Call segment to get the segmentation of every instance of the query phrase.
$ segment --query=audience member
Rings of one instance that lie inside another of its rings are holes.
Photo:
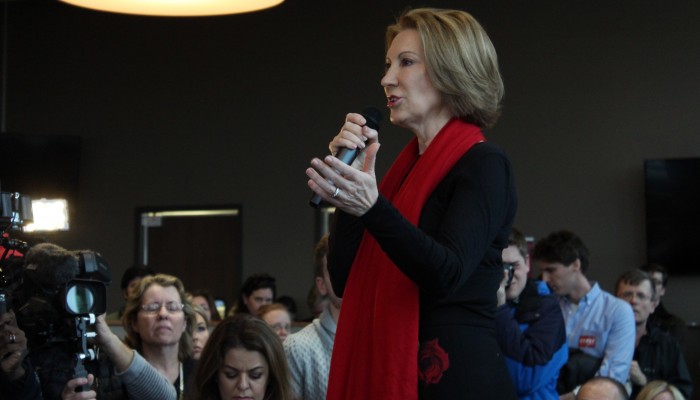
[[[284,295],[277,298],[276,302],[284,305],[289,313],[292,321],[295,321],[297,318],[297,306],[295,300],[290,295]]]
[[[274,303],[262,306],[258,309],[257,316],[267,323],[277,334],[281,341],[284,341],[291,332],[291,317],[287,307],[280,303]]]
[[[616,283],[616,296],[626,301],[632,306],[634,314],[636,326],[635,351],[630,370],[630,380],[632,387],[631,397],[634,399],[640,391],[649,381],[662,379],[678,387],[686,397],[690,397],[692,390],[692,381],[680,347],[675,338],[648,322],[656,304],[657,298],[653,281],[649,274],[640,270],[634,270],[623,273]]]
[[[76,398],[75,386],[94,383],[97,376],[101,384],[81,394],[87,397],[115,398],[138,399],[147,398],[176,399],[176,389],[152,366],[138,353],[127,347],[110,329],[105,320],[105,315],[99,316],[95,323],[95,344],[99,346],[98,358],[85,364],[89,378],[74,378],[77,349],[76,342],[65,339],[75,335],[74,319],[55,316],[56,322],[51,322],[53,317],[46,313],[42,316],[40,324],[50,324],[53,338],[62,340],[47,340],[45,328],[38,326],[35,316],[21,312],[17,315],[11,310],[0,316],[0,392],[4,400],[25,399],[41,399]],[[48,287],[61,287],[75,278],[79,270],[80,252],[69,251],[49,243],[42,243],[34,246],[26,255],[25,266],[31,265],[31,269],[27,269],[22,288],[31,292],[38,288],[30,289],[27,285],[52,283]],[[59,304],[59,293],[48,294],[50,301]]]
[[[196,314],[196,324],[193,330],[192,337],[193,341],[192,358],[198,361],[209,337],[209,326],[208,313],[201,307],[197,305],[193,305],[193,308]]]
[[[192,330],[195,325],[196,316],[189,298],[180,279],[170,275],[158,274],[142,279],[138,287],[130,293],[122,322],[126,335],[125,342],[139,353],[174,385],[179,397],[187,394],[190,389],[189,377],[194,368],[194,361],[192,357]]]
[[[219,314],[213,297],[209,291],[204,289],[198,289],[190,292],[192,300],[193,305],[197,305],[201,307],[208,316],[206,320],[210,322],[215,321],[220,321],[221,317]]]
[[[589,266],[589,251],[581,239],[570,231],[559,231],[552,233],[537,242],[534,249],[533,258],[539,262],[541,272],[544,280],[558,296],[566,325],[569,354],[569,359],[560,372],[558,391],[564,399],[573,399],[576,387],[594,376],[610,377],[623,384],[627,381],[634,350],[635,327],[633,314],[629,304],[602,290],[596,282],[590,282],[586,276]]]
[[[649,320],[650,323],[669,333],[676,338],[682,349],[684,348],[686,335],[688,330],[685,321],[679,317],[667,311],[662,302],[662,298],[666,294],[666,290],[668,281],[668,273],[666,268],[660,264],[649,263],[642,266],[641,269],[649,274],[654,282],[657,298],[657,306]]]
[[[140,281],[143,277],[155,275],[155,273],[152,268],[143,265],[137,264],[126,269],[122,275],[121,282],[121,292],[124,302],[127,302],[129,291],[137,287]],[[107,314],[107,320],[119,320],[122,318],[124,311],[124,304],[118,310]]]
[[[662,380],[654,380],[645,385],[636,398],[636,400],[685,400],[686,398],[680,391],[678,388],[671,384]]]
[[[292,379],[292,385],[298,398],[308,400],[325,400],[327,388],[330,363],[338,318],[340,313],[341,299],[335,295],[330,280],[327,268],[328,236],[326,235],[316,244],[314,256],[315,266],[314,270],[315,278],[315,285],[319,293],[328,298],[328,302],[320,316],[300,331],[289,336],[283,345],[289,365]]]
[[[624,385],[617,380],[612,378],[598,376],[590,379],[583,384],[575,398],[577,400],[628,400],[629,397]]]
[[[246,313],[256,315],[259,308],[264,305],[270,304],[274,301],[276,294],[276,285],[275,278],[265,273],[257,273],[248,277],[242,286],[241,291],[236,304],[230,310],[229,315],[233,315],[239,313]]]
[[[293,396],[289,381],[289,372],[282,345],[275,334],[264,321],[246,314],[239,314],[225,319],[216,326],[204,350],[195,374],[196,399],[201,400],[243,399],[264,400],[292,400]]]
[[[512,272],[506,272],[498,292],[498,309],[496,315],[497,339],[506,359],[506,366],[515,385],[518,399],[558,399],[557,382],[560,368],[565,365],[568,357],[568,350],[565,325],[558,301],[544,282],[527,279],[530,268],[530,261],[525,236],[514,227],[508,239],[508,247],[503,250],[502,255],[503,262]]]
[[[318,290],[317,286],[314,282],[310,288],[307,295],[307,299],[306,303],[310,313],[311,313],[311,317],[306,321],[311,321],[314,319],[319,318],[320,315],[327,306],[328,300],[327,296],[321,295]]]

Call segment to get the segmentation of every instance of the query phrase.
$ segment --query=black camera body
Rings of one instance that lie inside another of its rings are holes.
[[[42,346],[47,343],[75,341],[75,328],[71,322],[71,318],[102,314],[106,311],[107,287],[111,282],[111,274],[107,261],[94,251],[70,251],[49,243],[42,243],[32,246],[21,240],[11,238],[10,233],[20,233],[25,224],[33,221],[31,198],[17,193],[0,192],[0,312],[14,311],[19,326],[27,336],[30,347]]]
[[[512,283],[514,275],[514,267],[513,263],[503,263],[503,267],[505,272],[507,272],[507,279],[505,287],[506,290],[508,290]]]
[[[6,286],[0,290],[6,294],[7,308],[15,311],[18,324],[25,332],[29,340],[30,347],[41,346],[48,343],[75,341],[75,328],[65,322],[74,317],[103,314],[106,310],[107,286],[111,281],[109,268],[105,260],[97,253],[90,251],[83,251],[73,254],[69,252],[71,260],[67,260],[63,257],[57,257],[55,265],[37,265],[27,258],[21,265],[16,260],[5,275]],[[44,244],[40,244],[32,248],[35,250]]]

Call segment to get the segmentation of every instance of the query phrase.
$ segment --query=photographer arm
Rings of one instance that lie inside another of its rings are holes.
[[[24,333],[17,325],[14,313],[10,311],[0,316],[0,391],[3,395],[3,399],[14,400],[33,400],[42,398],[40,384],[26,358],[28,354],[26,337]]]
[[[147,398],[170,399],[175,400],[177,396],[175,388],[167,379],[154,368],[140,355],[121,341],[111,330],[105,320],[104,314],[97,317],[96,328],[96,342],[114,365],[117,374],[122,380],[130,398]]]

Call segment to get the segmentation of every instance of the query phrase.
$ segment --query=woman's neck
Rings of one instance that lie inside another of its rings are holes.
[[[423,154],[427,149],[430,144],[440,131],[452,118],[452,116],[443,113],[433,118],[426,120],[421,126],[413,128],[413,132],[416,136],[418,141],[419,154]]]
[[[167,378],[170,382],[174,383],[179,376],[180,370],[180,365],[178,355],[179,348],[178,345],[168,346],[151,346],[143,345],[142,349],[144,358],[157,370]]]

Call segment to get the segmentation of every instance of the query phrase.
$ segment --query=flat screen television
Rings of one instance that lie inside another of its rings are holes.
[[[653,159],[644,161],[647,258],[648,262],[661,264],[667,268],[670,274],[686,275],[700,274],[700,266],[695,258],[694,250],[700,247],[700,158],[680,158],[678,159]]]

